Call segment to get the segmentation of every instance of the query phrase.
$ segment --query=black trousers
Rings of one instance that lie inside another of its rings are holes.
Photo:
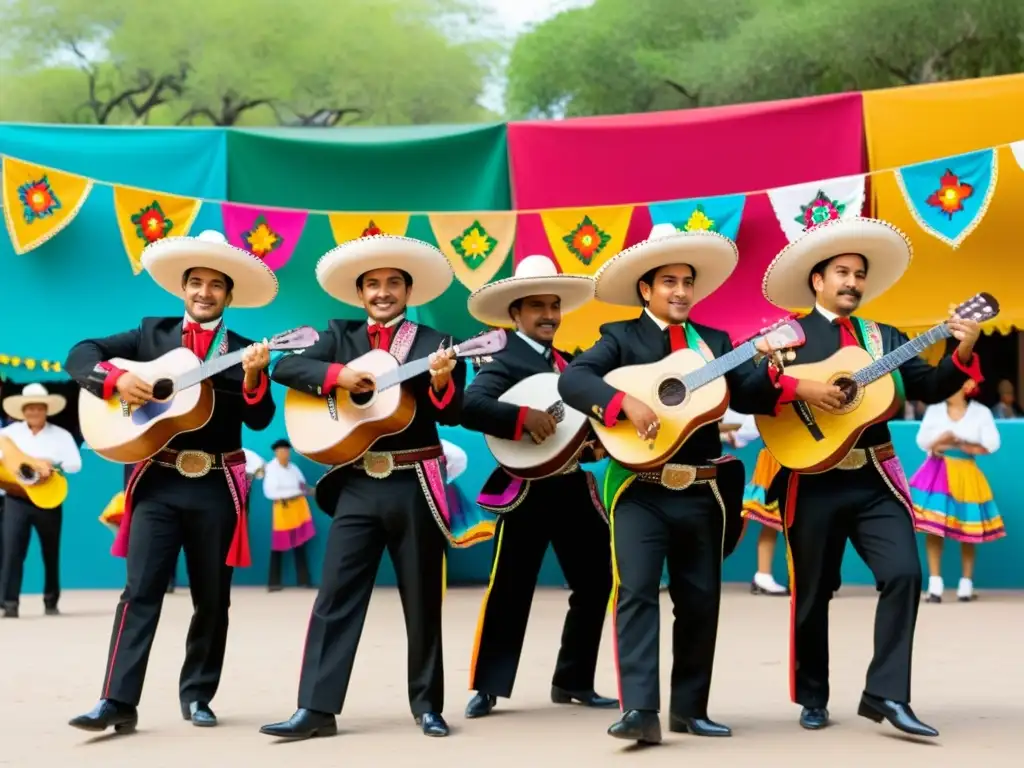
[[[18,605],[22,586],[24,564],[28,551],[32,528],[38,534],[44,569],[44,582],[43,599],[46,607],[56,607],[60,596],[59,559],[62,522],[62,508],[40,509],[26,499],[7,496],[2,522],[3,530],[2,542],[3,550],[0,569],[0,593],[3,603]]]
[[[115,612],[105,677],[101,697],[137,706],[163,603],[180,551],[184,549],[194,611],[187,635],[185,657],[180,676],[179,692],[181,704],[212,701],[219,684],[227,637],[232,569],[225,562],[238,521],[231,494],[223,471],[216,470],[201,478],[185,478],[173,469],[152,465],[141,478],[134,492],[127,565],[127,582]]]
[[[600,640],[612,584],[609,526],[594,507],[584,473],[578,472],[534,482],[521,506],[499,518],[496,530],[490,584],[481,609],[481,622],[469,687],[494,696],[511,697],[537,580],[548,545],[552,545],[571,592],[552,684],[570,691],[593,691]]]
[[[828,610],[835,586],[839,584],[842,559],[848,539],[873,573],[879,595],[874,631],[874,656],[868,670],[865,691],[875,696],[909,704],[913,639],[922,585],[922,574],[912,518],[871,464],[859,470],[837,470],[799,477],[796,506],[792,523],[785,532],[793,563],[794,578],[791,587],[795,610],[791,634],[795,663],[791,671],[793,700],[806,707],[825,707],[829,700],[829,637]]]
[[[306,553],[306,543],[292,549],[296,569],[297,581],[300,586],[308,587],[312,584]],[[282,583],[282,569],[284,552],[272,550],[270,556],[268,586],[272,588],[280,587]]]
[[[414,470],[401,468],[385,479],[373,479],[356,470],[338,470],[347,473],[327,538],[320,586],[311,614],[302,664],[297,706],[338,715],[342,710],[374,583],[385,547],[389,552],[395,568],[408,639],[408,695],[413,716],[443,711],[444,688],[441,621],[443,562],[448,541],[434,519]]]
[[[709,483],[699,483],[679,492],[636,480],[624,491],[613,512],[612,531],[618,583],[615,621],[621,709],[660,710],[659,653],[659,595],[663,565],[667,560],[670,596],[675,610],[672,633],[673,665],[671,675],[670,712],[680,717],[706,717],[714,660],[720,603],[725,513]]]

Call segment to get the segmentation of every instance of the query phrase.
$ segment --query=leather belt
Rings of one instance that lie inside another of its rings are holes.
[[[717,474],[717,466],[698,466],[669,463],[662,466],[660,470],[644,471],[636,473],[636,478],[640,481],[659,485],[670,490],[683,490],[696,483],[707,482],[716,478]]]
[[[880,463],[890,460],[895,456],[894,448],[891,442],[876,446],[870,447],[866,449],[858,448],[853,449],[833,468],[843,470],[855,470],[860,469],[867,465],[872,455]]]
[[[425,448],[393,451],[368,451],[358,460],[352,466],[357,469],[363,470],[368,476],[378,479],[387,478],[394,470],[414,468],[420,462],[437,459],[444,456],[442,446],[438,445]]]
[[[242,449],[221,454],[212,454],[197,450],[181,450],[163,449],[152,457],[152,461],[158,465],[175,469],[184,477],[193,478],[203,477],[213,470],[236,465],[245,461],[245,455]]]

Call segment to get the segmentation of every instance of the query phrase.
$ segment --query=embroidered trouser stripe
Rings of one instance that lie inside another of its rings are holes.
[[[470,665],[469,690],[475,690],[475,681],[480,649],[484,630],[489,598],[493,589],[501,553],[504,530],[504,523],[499,520],[498,530],[492,565],[487,588],[480,607]]]

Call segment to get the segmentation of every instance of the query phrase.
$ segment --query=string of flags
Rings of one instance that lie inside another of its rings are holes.
[[[0,367],[19,368],[31,371],[39,371],[47,373],[61,373],[63,369],[61,362],[37,358],[10,354],[0,353]]]
[[[590,274],[594,264],[622,249],[635,210],[645,207],[653,223],[671,223],[681,230],[712,230],[735,240],[748,196],[765,193],[787,238],[792,240],[812,224],[828,219],[861,215],[867,177],[893,173],[906,203],[922,230],[957,249],[982,221],[997,187],[999,150],[1008,146],[1019,167],[1024,171],[1024,141],[901,167],[771,189],[722,196],[622,205],[503,211],[353,213],[250,205],[182,196],[103,181],[8,156],[2,158],[2,204],[8,233],[15,253],[26,254],[56,236],[73,221],[96,186],[112,189],[115,216],[133,274],[141,273],[141,253],[146,246],[165,237],[188,235],[201,206],[218,206],[227,240],[264,260],[275,271],[287,264],[311,216],[326,216],[337,244],[370,234],[406,235],[412,216],[426,216],[439,248],[448,258],[459,281],[471,291],[489,282],[505,263],[513,245],[520,216],[538,213],[557,262],[564,272]]]

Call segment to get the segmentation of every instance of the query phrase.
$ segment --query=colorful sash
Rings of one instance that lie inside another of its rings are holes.
[[[864,320],[858,317],[852,319],[857,325],[864,347],[875,361],[879,360],[885,353],[880,327],[874,321]],[[906,401],[904,384],[901,373],[898,368],[891,373],[895,386],[897,396],[901,407]]]

